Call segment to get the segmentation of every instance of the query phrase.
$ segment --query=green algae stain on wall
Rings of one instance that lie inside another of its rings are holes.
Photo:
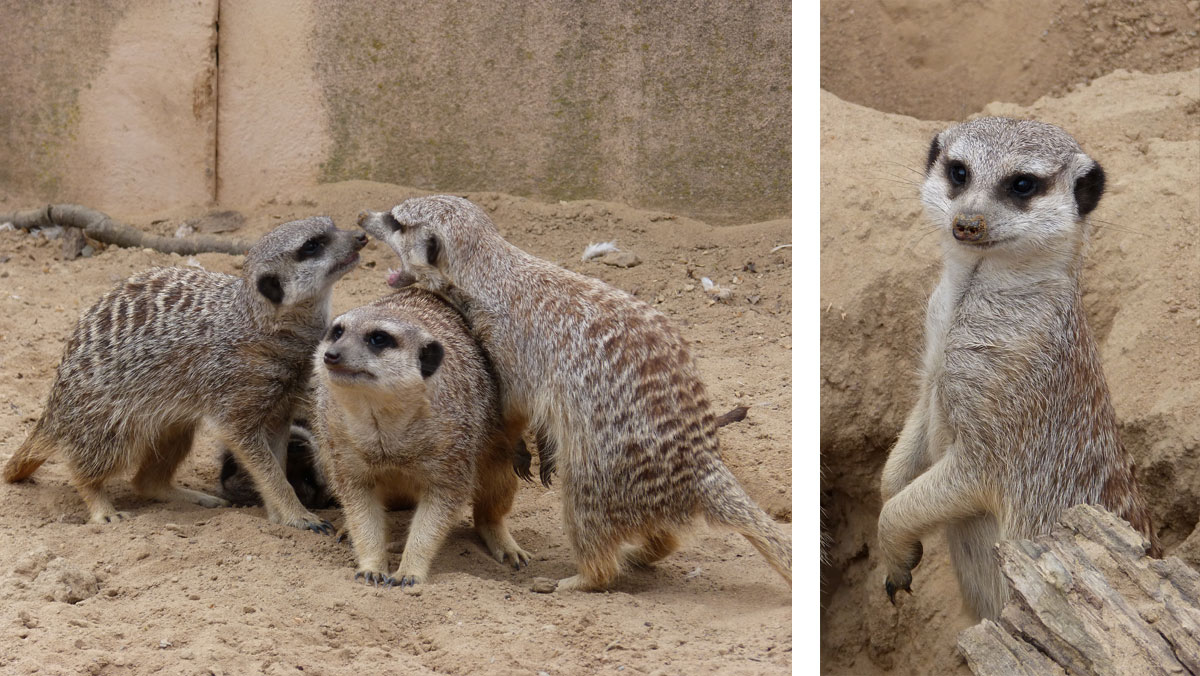
[[[477,5],[317,0],[314,47],[332,143],[321,169],[321,180],[369,179],[445,191],[497,190],[544,199],[608,198],[651,208],[664,208],[721,223],[744,222],[788,215],[790,208],[790,6],[786,3],[709,5],[689,8],[678,5],[631,5],[610,0],[574,3],[482,3]]]
[[[0,41],[0,69],[6,92],[0,99],[0,170],[0,188],[3,192],[52,201],[72,198],[62,193],[62,176],[67,163],[71,162],[70,149],[77,136],[81,118],[80,95],[98,75],[104,64],[112,31],[128,7],[128,2],[50,3],[30,3],[0,0],[0,18],[9,36],[48,36],[44,39],[16,39]]]

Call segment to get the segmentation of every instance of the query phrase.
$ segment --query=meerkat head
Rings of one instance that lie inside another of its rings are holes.
[[[935,135],[929,150],[921,196],[928,215],[945,235],[944,241],[956,251],[1007,253],[1023,256],[1045,252],[1075,251],[1086,235],[1084,218],[1097,206],[1104,189],[1105,175],[1100,165],[1084,153],[1075,140],[1058,126],[1032,121],[987,116],[951,127]]]
[[[251,286],[276,311],[315,299],[319,300],[328,297],[333,283],[358,263],[358,252],[368,241],[363,233],[337,229],[328,217],[313,217],[283,224],[271,231],[255,244],[247,254],[243,267],[243,275]]]
[[[406,393],[424,392],[431,378],[435,377],[442,365],[444,354],[443,345],[423,328],[372,306],[364,306],[350,311],[334,319],[315,353],[315,366],[318,373],[324,372],[332,389],[344,391],[380,391],[389,399],[397,399],[407,402],[422,401],[422,396],[406,396]]]
[[[476,244],[484,235],[497,233],[495,227],[481,209],[466,199],[447,195],[411,198],[385,212],[364,212],[359,215],[359,224],[367,233],[387,243],[400,258],[398,270],[389,273],[388,284],[396,288],[418,283],[431,291],[440,292],[454,285],[455,265],[476,248]]]

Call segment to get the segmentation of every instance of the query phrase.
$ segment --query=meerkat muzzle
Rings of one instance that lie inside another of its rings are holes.
[[[977,242],[986,238],[988,229],[986,219],[983,215],[973,215],[967,216],[962,214],[957,215],[953,223],[953,235],[956,240],[967,242]]]
[[[359,213],[357,217],[357,224],[359,227],[363,227],[365,222],[371,217],[372,213],[369,211],[364,210]]]

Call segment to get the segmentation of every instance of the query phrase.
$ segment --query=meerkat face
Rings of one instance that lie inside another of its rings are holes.
[[[991,117],[982,118],[948,128],[937,135],[930,146],[921,197],[930,218],[945,234],[945,242],[958,250],[1004,252],[1022,255],[1034,252],[1063,250],[1062,242],[1081,242],[1084,235],[1084,217],[1096,207],[1104,188],[1104,173],[1099,164],[1086,155],[1071,136],[1059,127],[1033,121]]]
[[[358,261],[358,251],[368,242],[365,234],[337,229],[328,217],[314,217],[283,224],[264,236],[248,253],[243,268],[244,274],[261,296],[278,309],[328,295],[334,282],[355,266]]]
[[[482,230],[494,227],[479,208],[467,200],[445,195],[409,199],[387,212],[362,212],[359,217],[359,224],[367,233],[387,243],[400,258],[398,269],[389,273],[388,284],[398,289],[418,282],[430,291],[441,292],[454,285],[453,272],[456,255],[472,245]]]
[[[315,353],[316,369],[326,372],[330,386],[343,389],[364,388],[388,391],[389,398],[396,397],[406,391],[424,390],[429,379],[437,373],[442,364],[444,353],[443,345],[421,327],[366,306],[343,314],[334,320]]]

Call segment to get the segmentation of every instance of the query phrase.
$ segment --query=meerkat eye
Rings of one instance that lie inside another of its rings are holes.
[[[1022,174],[1013,178],[1009,186],[1012,193],[1017,196],[1023,198],[1027,198],[1036,193],[1040,185],[1039,180],[1036,176],[1026,174]]]
[[[404,233],[406,229],[405,225],[399,221],[390,213],[385,213],[383,218],[384,223],[394,232]]]
[[[300,248],[297,253],[297,260],[302,261],[317,255],[322,249],[325,243],[324,237],[313,237],[306,241]]]
[[[966,184],[969,178],[969,172],[963,163],[959,161],[950,161],[947,166],[947,175],[950,182],[957,186],[961,186]]]
[[[344,328],[340,325],[335,325],[331,328],[329,336],[332,341],[337,341],[342,336],[344,332]]]
[[[374,331],[366,335],[366,341],[369,346],[377,350],[396,347],[396,340],[390,335],[383,331]]]

